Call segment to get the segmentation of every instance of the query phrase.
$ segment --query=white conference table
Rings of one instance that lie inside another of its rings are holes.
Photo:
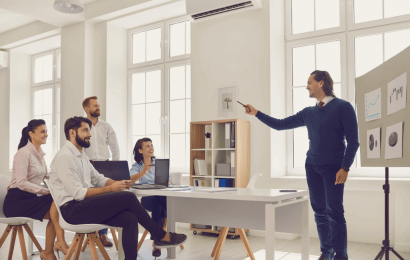
[[[181,191],[163,190],[147,190],[129,189],[137,196],[167,196],[167,224],[168,232],[176,232],[176,222],[201,224],[259,230],[265,230],[265,247],[267,260],[274,260],[275,245],[274,234],[275,232],[293,233],[301,235],[301,244],[302,260],[308,260],[309,256],[308,207],[308,191],[300,190],[296,192],[287,193],[281,192],[277,189],[258,189],[238,188],[232,191],[216,192],[208,192],[200,191],[201,187],[191,187],[190,190]],[[119,245],[118,260],[124,260],[124,255],[122,244],[122,232],[120,228],[119,233]],[[167,259],[177,259],[176,247],[167,249]],[[209,253],[213,250],[211,247]]]

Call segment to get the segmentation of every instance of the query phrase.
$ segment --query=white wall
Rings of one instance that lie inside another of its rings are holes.
[[[219,87],[236,86],[240,89],[238,100],[245,104],[249,103],[268,114],[270,113],[270,89],[271,85],[270,68],[270,29],[269,1],[265,0],[262,9],[226,16],[207,21],[191,24],[191,32],[192,52],[191,56],[192,78],[192,121],[218,120],[218,110],[217,95]],[[237,118],[250,121],[250,175],[260,172],[266,174],[270,173],[271,150],[270,145],[270,128],[260,126],[259,120],[244,113],[244,109],[235,103],[238,109]],[[282,62],[284,67],[284,60],[282,56],[277,62]],[[284,51],[284,45],[278,47]]]
[[[10,53],[10,135],[9,139],[10,169],[12,168],[13,155],[17,152],[17,148],[20,141],[22,128],[23,129],[31,119],[32,104],[31,103],[31,56],[29,55],[12,50]]]
[[[1,69],[0,72],[0,131],[0,135],[5,139],[9,137],[9,126],[10,97],[9,93],[10,87],[10,71],[7,67],[7,69]],[[0,174],[5,174],[9,176],[9,142],[3,142],[0,151]]]

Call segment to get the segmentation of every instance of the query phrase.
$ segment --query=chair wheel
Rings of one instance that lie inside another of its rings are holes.
[[[235,239],[235,237],[237,236],[233,235],[232,234],[231,239]]]
[[[197,233],[197,231],[193,231],[193,234],[196,235]]]

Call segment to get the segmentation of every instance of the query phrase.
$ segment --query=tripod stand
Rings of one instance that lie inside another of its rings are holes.
[[[389,234],[389,195],[390,191],[389,178],[389,168],[385,166],[385,184],[383,185],[383,189],[385,193],[385,239],[383,242],[383,246],[382,246],[380,251],[376,257],[375,260],[382,260],[384,254],[386,260],[389,260],[389,254],[391,250],[399,259],[404,260],[390,245]]]

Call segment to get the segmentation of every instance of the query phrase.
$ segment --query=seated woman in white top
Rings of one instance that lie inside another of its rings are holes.
[[[138,181],[143,184],[154,184],[155,180],[155,170],[154,147],[150,138],[142,138],[137,141],[134,148],[134,158],[136,162],[133,165],[130,171],[131,180],[134,182]],[[141,199],[141,203],[144,208],[152,213],[152,219],[157,223],[159,227],[166,231],[167,225],[167,205],[165,196],[145,196]],[[161,253],[160,249],[155,248],[153,241],[153,251],[152,255],[155,257],[159,257]],[[155,239],[151,236],[151,240]]]
[[[68,248],[64,238],[64,232],[59,225],[58,220],[58,212],[48,189],[40,186],[42,181],[49,178],[46,163],[44,159],[45,153],[41,150],[41,145],[45,144],[48,136],[45,121],[41,119],[30,121],[26,127],[22,131],[22,135],[20,143],[18,147],[18,151],[14,157],[12,179],[8,188],[8,192],[4,201],[3,210],[6,217],[27,217],[42,221],[44,219],[49,219],[46,231],[46,248],[40,255],[40,259],[51,260],[55,260],[54,250],[66,252]],[[57,242],[54,244],[56,233],[58,237]],[[43,196],[36,196],[40,194]]]

